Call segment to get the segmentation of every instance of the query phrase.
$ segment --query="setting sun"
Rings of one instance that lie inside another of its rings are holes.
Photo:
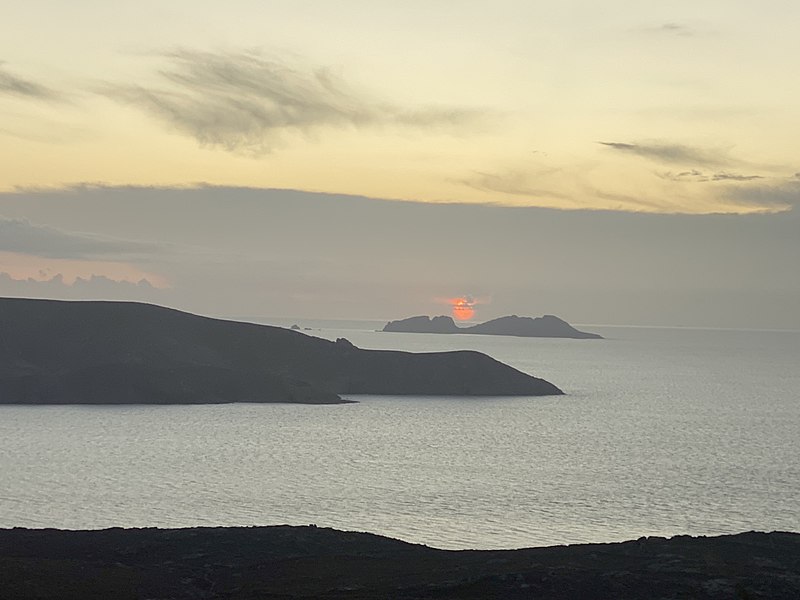
[[[452,307],[452,315],[456,320],[463,321],[472,319],[475,315],[475,301],[469,297],[459,297],[450,299],[449,301]]]

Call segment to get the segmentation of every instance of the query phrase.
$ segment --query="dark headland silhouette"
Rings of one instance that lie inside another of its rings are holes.
[[[546,315],[534,318],[513,315],[502,317],[479,324],[466,327],[458,327],[452,318],[447,316],[439,316],[431,318],[427,316],[418,316],[389,322],[382,331],[391,332],[494,335],[524,337],[547,337],[581,339],[603,339],[601,335],[579,331],[563,320],[553,315]]]
[[[470,351],[419,353],[359,349],[343,338],[333,342],[283,328],[208,318],[149,304],[96,301],[66,301],[0,298],[0,404],[188,404],[250,402],[344,403],[339,394],[490,396],[516,395],[523,396],[556,395],[562,393],[555,385],[521,372],[480,353]]]
[[[519,600],[537,598],[555,600],[686,599],[800,599],[800,534],[751,532],[717,537],[650,537],[628,542],[504,550],[446,551],[369,534],[314,527],[279,526],[246,528],[142,529],[110,529],[98,531],[76,531],[12,529],[0,530],[0,597],[18,600],[89,600],[167,598],[176,600],[227,599],[301,599],[372,600],[377,598],[420,599]]]

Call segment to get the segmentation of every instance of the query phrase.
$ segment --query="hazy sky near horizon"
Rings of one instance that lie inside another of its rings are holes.
[[[532,207],[407,202],[297,191],[215,187],[183,189],[120,187],[81,187],[68,190],[0,194],[0,294],[38,297],[134,299],[172,306],[206,314],[234,317],[281,316],[303,318],[395,319],[418,314],[448,314],[447,298],[468,293],[479,299],[476,320],[509,314],[532,316],[551,313],[577,323],[786,328],[800,329],[800,235],[800,212],[741,215],[664,215],[618,211],[569,211]]]
[[[714,0],[658,4],[617,0],[606,2],[454,1],[276,1],[64,2],[31,0],[7,3],[0,26],[0,294],[143,299],[216,314],[391,318],[435,311],[439,298],[469,293],[487,301],[477,316],[554,313],[583,322],[800,328],[800,235],[797,206],[800,201],[800,43],[796,32],[800,3],[778,0],[763,3]]]

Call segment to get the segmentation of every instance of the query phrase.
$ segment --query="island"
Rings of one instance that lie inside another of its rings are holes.
[[[159,598],[176,600],[229,599],[305,599],[368,600],[384,598],[440,600],[463,599],[513,599],[545,598],[550,600],[644,598],[654,600],[684,598],[709,599],[800,599],[800,533],[752,532],[712,537],[645,537],[621,543],[576,545],[506,550],[443,550],[365,533],[340,531],[316,526],[275,526],[244,528],[120,529],[84,531],[0,529],[0,597],[18,600],[90,600]]]
[[[439,316],[431,318],[427,316],[418,316],[390,322],[382,329],[387,332],[494,335],[524,337],[544,337],[582,339],[604,339],[600,335],[577,330],[565,321],[554,315],[546,315],[534,318],[512,315],[499,318],[471,326],[463,327],[457,326],[452,318],[447,316]]]
[[[289,329],[205,317],[150,304],[102,301],[65,301],[13,298],[0,298],[0,404],[192,404],[246,402],[337,403],[349,402],[341,395],[534,396],[563,394],[555,385],[517,370],[481,353],[470,351],[416,353],[359,349],[342,337],[334,342]]]

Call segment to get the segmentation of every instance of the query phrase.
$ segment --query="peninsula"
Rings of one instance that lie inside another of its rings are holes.
[[[565,321],[553,315],[546,315],[534,318],[512,315],[499,318],[475,325],[466,327],[458,327],[452,318],[447,316],[439,316],[431,318],[427,316],[418,316],[390,322],[382,329],[386,332],[427,333],[492,335],[526,337],[545,337],[583,339],[604,339],[600,335],[577,330]]]
[[[96,531],[0,529],[0,597],[19,600],[90,600],[152,598],[195,600],[215,598],[369,600],[377,598],[427,599],[513,599],[546,598],[550,600],[644,598],[659,600],[686,598],[717,600],[740,598],[793,599],[800,597],[800,533],[749,533],[712,537],[649,537],[621,543],[576,545],[512,550],[441,550],[374,535],[315,527],[278,526],[246,528],[145,529],[112,529]]]
[[[499,362],[486,355],[472,351],[416,353],[359,349],[342,337],[334,342],[287,329],[209,318],[148,304],[98,301],[66,301],[0,298],[0,404],[192,404],[245,402],[347,403],[340,395],[542,396],[562,394],[556,386]]]

